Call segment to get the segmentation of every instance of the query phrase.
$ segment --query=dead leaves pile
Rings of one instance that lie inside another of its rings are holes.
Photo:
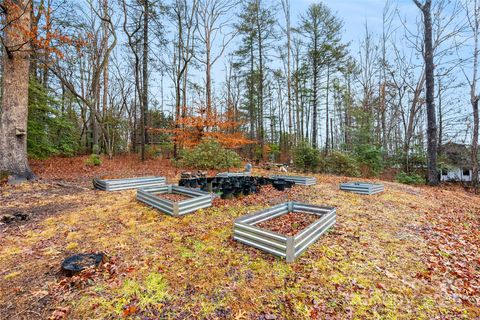
[[[427,271],[419,275],[439,284],[442,291],[447,295],[473,309],[480,308],[480,201],[479,197],[464,191],[460,188],[456,188],[452,191],[432,190],[438,202],[438,207],[427,213],[427,224],[420,232],[430,244],[431,251],[428,257],[429,266]]]

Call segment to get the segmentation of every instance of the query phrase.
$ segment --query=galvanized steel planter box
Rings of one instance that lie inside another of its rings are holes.
[[[281,257],[285,258],[287,262],[292,262],[332,226],[336,223],[336,208],[330,207],[318,206],[295,202],[288,202],[260,211],[238,218],[234,221],[234,239],[245,244]],[[256,226],[258,223],[290,213],[291,212],[302,212],[317,215],[319,219],[294,236],[287,236],[261,228]]]
[[[340,190],[362,194],[370,195],[382,192],[384,191],[384,185],[382,184],[378,184],[359,182],[353,182],[349,183],[344,183],[340,184]]]
[[[147,204],[167,214],[174,216],[181,216],[195,211],[202,208],[206,208],[212,206],[212,195],[209,193],[197,190],[171,185],[146,188],[137,189],[137,200]],[[169,193],[173,193],[187,196],[192,198],[176,202],[161,198],[161,194],[166,194]]]
[[[104,180],[98,179],[93,179],[94,188],[106,191],[115,191],[131,189],[135,189],[145,187],[160,185],[165,185],[166,179],[163,177],[147,176],[149,177],[126,178],[124,179],[108,179]]]
[[[316,179],[315,177],[295,176],[287,176],[273,175],[269,177],[273,179],[280,179],[293,182],[298,185],[303,185],[308,186],[317,184],[316,183]]]

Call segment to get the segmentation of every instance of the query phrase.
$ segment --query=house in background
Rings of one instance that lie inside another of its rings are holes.
[[[470,147],[463,144],[450,142],[441,146],[440,152],[441,156],[441,159],[444,164],[440,174],[440,180],[445,181],[472,182],[472,167],[470,151]]]

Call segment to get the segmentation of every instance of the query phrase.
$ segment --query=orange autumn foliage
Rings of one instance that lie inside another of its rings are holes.
[[[211,138],[217,141],[223,146],[227,148],[238,148],[248,144],[254,143],[254,141],[247,139],[239,129],[240,123],[234,120],[232,116],[228,112],[224,114],[220,114],[215,111],[208,111],[204,109],[198,109],[196,115],[181,117],[175,121],[175,128],[171,129],[161,129],[149,128],[149,131],[159,131],[172,134],[172,140],[183,147],[191,148],[199,144],[205,138]]]
[[[11,39],[17,44],[13,47],[6,48],[8,53],[23,50],[31,50],[38,53],[42,53],[45,59],[44,63],[48,63],[48,59],[52,57],[63,58],[64,55],[60,49],[60,45],[75,45],[78,49],[84,41],[61,34],[59,30],[53,27],[52,22],[52,11],[50,7],[46,7],[43,1],[32,8],[32,1],[24,1],[4,0],[1,6],[5,17],[2,30],[10,25],[19,30],[18,39]],[[27,28],[21,24],[17,23],[23,15],[31,15],[32,19],[31,25]]]

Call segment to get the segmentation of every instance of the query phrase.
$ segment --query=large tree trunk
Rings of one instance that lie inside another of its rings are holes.
[[[436,112],[434,98],[435,91],[434,86],[434,70],[432,33],[431,0],[426,0],[424,5],[421,5],[417,0],[413,0],[423,13],[424,31],[424,56],[425,64],[426,86],[427,125],[428,126],[427,133],[428,142],[427,145],[428,163],[427,182],[431,185],[438,185],[439,182],[437,170],[437,135]]]
[[[19,4],[22,8],[27,7],[24,14],[15,21],[7,26],[4,31],[4,40],[6,52],[4,52],[3,69],[2,94],[2,105],[0,109],[0,171],[5,171],[12,175],[18,179],[31,179],[35,177],[30,168],[28,163],[27,152],[27,129],[28,107],[28,93],[30,61],[30,48],[28,44],[18,47],[21,43],[27,43],[28,37],[27,32],[30,28],[31,17],[30,13],[31,9],[31,3],[27,0],[19,1]],[[8,15],[7,9],[7,21],[13,20]]]
[[[480,97],[477,93],[477,83],[479,59],[479,48],[480,26],[480,20],[479,16],[480,12],[480,8],[477,1],[473,1],[473,15],[476,20],[472,20],[471,25],[473,33],[474,48],[472,80],[470,86],[471,101],[474,121],[473,126],[473,132],[471,154],[471,158],[473,175],[472,184],[477,192],[479,181],[478,150],[479,128],[479,114],[478,105]]]
[[[474,121],[473,132],[471,153],[472,171],[473,171],[472,184],[475,189],[478,185],[479,176],[478,157],[478,150],[479,128],[479,115],[478,102],[479,100],[477,96],[476,98],[472,100],[473,114]]]

